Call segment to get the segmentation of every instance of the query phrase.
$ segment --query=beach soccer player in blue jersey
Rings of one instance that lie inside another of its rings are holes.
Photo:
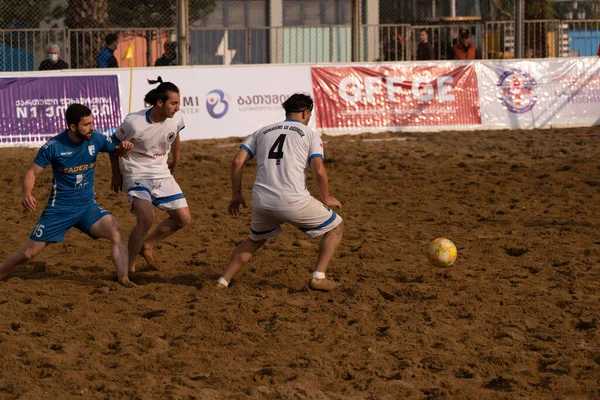
[[[36,200],[32,193],[36,178],[48,165],[52,165],[53,175],[52,188],[47,205],[25,244],[18,250],[12,253],[0,266],[0,281],[11,271],[39,254],[49,244],[63,241],[65,234],[73,226],[93,238],[105,238],[111,240],[111,257],[116,269],[118,281],[121,285],[128,287],[136,286],[128,278],[128,255],[125,232],[114,216],[95,203],[94,175],[98,152],[116,153],[123,156],[134,146],[131,142],[108,138],[101,133],[94,130],[92,111],[82,104],[72,104],[65,112],[68,129],[45,143],[39,150],[37,155],[25,173],[22,189],[22,198],[21,205],[30,213],[36,209]]]

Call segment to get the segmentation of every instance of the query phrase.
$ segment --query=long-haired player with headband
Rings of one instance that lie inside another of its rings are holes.
[[[111,157],[113,173],[111,185],[114,191],[124,190],[131,205],[131,211],[137,216],[137,223],[130,233],[128,245],[129,255],[129,272],[135,272],[135,262],[138,254],[144,257],[149,266],[153,265],[153,248],[162,240],[173,234],[188,224],[191,218],[187,203],[180,187],[172,175],[180,161],[180,132],[184,127],[183,117],[177,113],[180,108],[180,95],[178,87],[170,82],[163,82],[160,76],[157,80],[147,80],[151,84],[160,84],[147,93],[143,100],[152,107],[128,115],[114,134],[118,139],[131,141],[134,145],[134,149],[121,159],[121,166],[117,157]],[[154,231],[147,235],[154,221],[154,206],[167,212],[169,216],[158,224]],[[172,158],[169,164],[169,157],[171,152]]]

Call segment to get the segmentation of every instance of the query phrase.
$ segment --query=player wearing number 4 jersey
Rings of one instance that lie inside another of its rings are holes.
[[[128,279],[127,261],[128,257],[124,230],[114,217],[95,202],[94,176],[97,154],[101,152],[116,153],[122,156],[132,148],[132,142],[122,141],[118,145],[101,133],[94,131],[92,113],[89,108],[80,104],[72,104],[65,112],[68,129],[50,140],[40,148],[36,157],[25,173],[21,205],[29,212],[36,210],[36,200],[32,193],[37,175],[43,171],[48,165],[52,165],[53,174],[52,189],[47,205],[26,243],[18,250],[12,253],[0,266],[0,280],[6,276],[11,270],[33,258],[49,244],[63,241],[65,234],[71,227],[75,227],[93,238],[108,238],[111,242],[111,257],[116,269],[119,283],[128,287],[135,285]]]
[[[328,207],[341,207],[341,203],[329,194],[328,180],[323,161],[324,156],[322,141],[314,131],[306,126],[312,115],[313,101],[310,96],[303,94],[294,94],[282,104],[286,114],[286,120],[260,129],[245,140],[233,160],[231,175],[233,192],[228,212],[237,216],[240,206],[247,207],[241,191],[243,167],[248,160],[256,157],[258,167],[253,189],[251,227],[249,237],[235,249],[223,274],[216,285],[216,289],[223,289],[229,286],[229,282],[236,272],[250,260],[252,256],[267,240],[281,233],[281,224],[288,223],[296,227],[312,238],[323,235],[313,276],[309,283],[311,289],[325,291],[332,290],[337,285],[332,281],[327,279],[325,273],[329,262],[342,237],[343,227],[342,218]],[[312,197],[306,187],[305,170],[311,168],[323,204]]]
[[[129,154],[122,158],[120,170],[118,159],[111,156],[113,171],[112,186],[116,193],[123,188],[131,205],[131,211],[137,216],[137,222],[130,234],[128,246],[129,254],[129,272],[135,272],[135,262],[138,254],[144,257],[149,266],[153,265],[152,250],[157,243],[184,227],[191,219],[186,200],[179,186],[172,175],[180,161],[179,145],[180,141],[179,133],[184,127],[183,118],[176,114],[180,107],[180,95],[177,86],[158,77],[157,81],[149,81],[150,84],[161,83],[145,95],[145,101],[153,107],[129,114],[114,135],[121,140],[129,140],[136,145]],[[169,216],[157,225],[154,231],[146,236],[154,221],[153,205],[167,212]],[[171,151],[173,156],[172,161],[168,165],[168,158]]]

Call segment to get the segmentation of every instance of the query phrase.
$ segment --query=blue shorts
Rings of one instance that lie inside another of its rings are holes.
[[[103,217],[111,214],[103,209],[96,203],[92,203],[88,205],[80,208],[66,209],[57,209],[50,207],[46,207],[34,228],[29,238],[34,241],[41,242],[62,242],[66,233],[70,228],[75,227],[92,238],[97,239],[90,232],[90,228],[99,220]]]

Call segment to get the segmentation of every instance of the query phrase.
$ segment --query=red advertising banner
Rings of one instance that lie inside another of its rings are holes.
[[[311,68],[313,90],[318,119],[316,126],[320,129],[387,128],[413,126],[441,126],[480,125],[481,121],[477,78],[475,66],[471,64],[462,66],[455,65],[433,66],[410,65],[404,66],[379,66],[315,67]]]

